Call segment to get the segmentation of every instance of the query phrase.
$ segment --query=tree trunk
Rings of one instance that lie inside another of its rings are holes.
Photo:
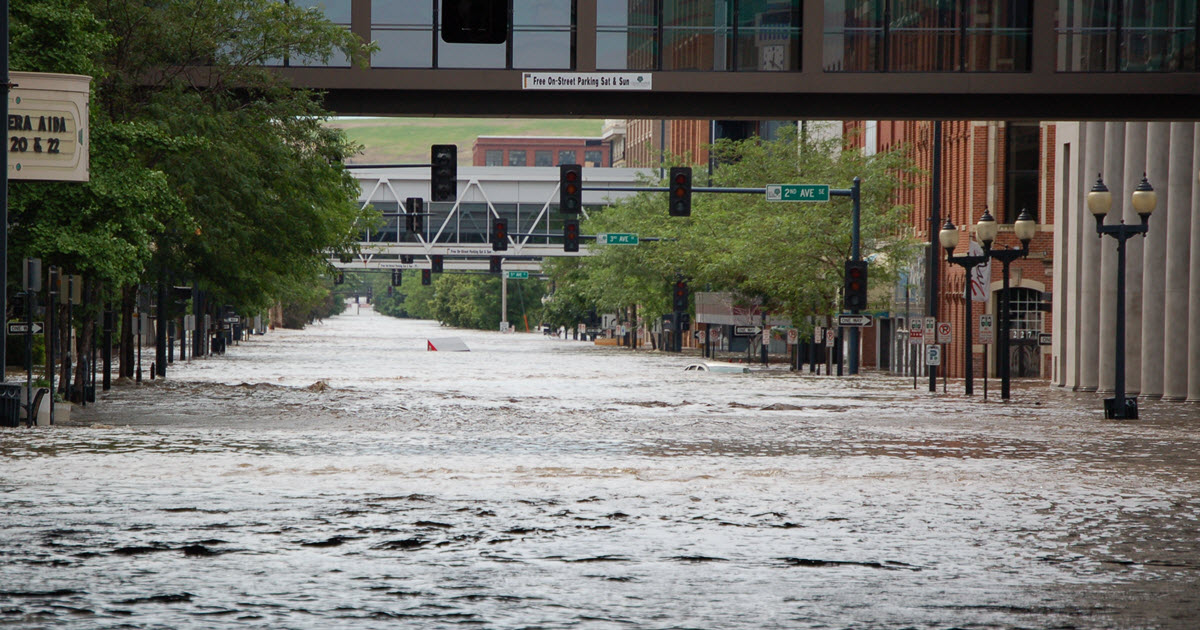
[[[68,394],[71,375],[72,359],[71,347],[70,343],[72,334],[72,322],[68,319],[69,305],[55,304],[51,306],[56,310],[55,318],[58,325],[55,332],[58,339],[57,345],[61,350],[57,388],[57,392],[65,398]]]
[[[119,377],[128,378],[134,378],[135,351],[133,331],[133,314],[136,298],[137,286],[128,286],[122,290],[119,365]]]
[[[84,401],[84,389],[90,382],[90,375],[93,339],[95,335],[96,317],[85,315],[89,312],[81,306],[81,315],[84,315],[80,332],[76,339],[76,370],[74,382],[69,398],[72,402],[79,403]],[[96,298],[97,288],[95,282],[87,282],[84,286],[82,301],[84,305],[91,305],[98,302]]]

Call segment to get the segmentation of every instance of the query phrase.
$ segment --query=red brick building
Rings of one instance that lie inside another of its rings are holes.
[[[612,167],[612,144],[599,138],[586,137],[498,136],[480,136],[474,141],[472,165],[477,166],[557,166],[561,164],[579,164],[592,167]]]

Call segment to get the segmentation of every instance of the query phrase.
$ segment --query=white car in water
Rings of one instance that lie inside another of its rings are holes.
[[[690,364],[683,369],[686,371],[710,372],[727,373],[750,373],[749,367],[743,365],[728,363],[704,362],[698,363]]]

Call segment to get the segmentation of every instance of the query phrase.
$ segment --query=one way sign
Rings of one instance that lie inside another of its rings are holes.
[[[25,334],[30,327],[30,325],[23,322],[9,322],[7,330],[8,334],[11,335]],[[34,322],[32,325],[32,334],[37,335],[43,334],[44,327],[41,322]]]

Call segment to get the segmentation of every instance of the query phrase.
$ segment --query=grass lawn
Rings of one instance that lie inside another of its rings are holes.
[[[361,118],[335,119],[330,122],[331,126],[344,129],[351,140],[364,146],[364,152],[352,160],[353,163],[429,163],[431,144],[457,144],[460,165],[471,165],[474,139],[481,135],[504,136],[578,136],[599,137],[603,126],[603,120],[506,119],[452,118]]]

